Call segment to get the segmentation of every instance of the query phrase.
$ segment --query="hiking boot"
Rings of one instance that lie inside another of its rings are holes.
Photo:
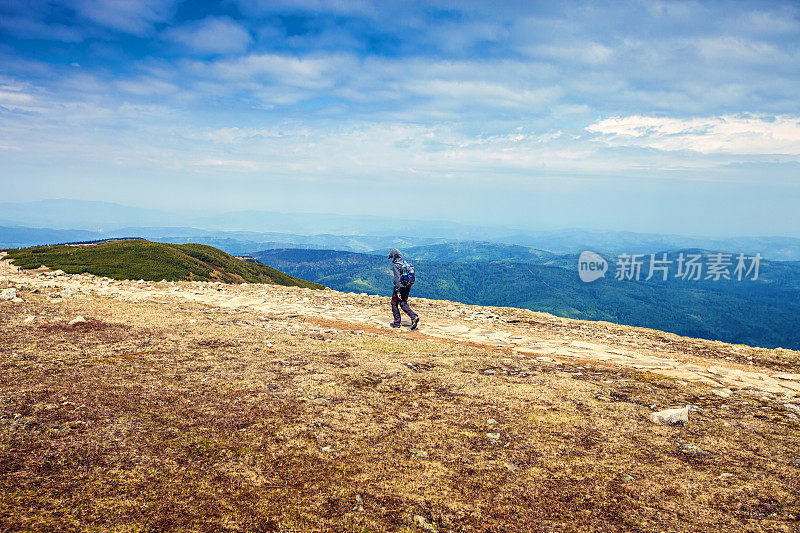
[[[389,325],[393,328],[400,328],[401,326],[401,324],[397,323],[392,323]]]
[[[416,317],[412,319],[410,329],[413,330],[417,329],[417,328],[419,321],[419,317]]]

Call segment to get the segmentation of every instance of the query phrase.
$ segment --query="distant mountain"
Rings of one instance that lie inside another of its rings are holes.
[[[33,202],[17,203],[0,203],[0,225],[9,226],[20,226],[75,230],[104,231],[133,226],[157,226],[180,225],[181,215],[160,211],[126,206],[112,203],[62,199],[54,199]]]
[[[45,244],[52,244],[101,239],[106,236],[102,233],[83,230],[62,230],[47,228],[10,227],[0,226],[0,248],[19,248]]]
[[[223,213],[194,212],[178,213],[138,208],[110,203],[61,199],[22,203],[0,203],[0,226],[93,231],[109,236],[136,236],[167,241],[181,235],[199,241],[194,235],[205,233],[203,242],[227,247],[233,253],[279,246],[337,249],[363,252],[388,247],[413,247],[457,241],[477,241],[515,245],[559,254],[576,253],[587,250],[609,253],[650,253],[655,251],[691,248],[717,249],[751,254],[757,252],[772,260],[800,260],[800,237],[738,237],[724,238],[650,234],[621,231],[575,229],[552,231],[481,226],[446,221],[398,219],[389,217],[309,213],[283,213],[264,211],[238,211]],[[173,228],[180,232],[145,235],[145,228],[158,229]],[[141,229],[141,234],[130,234],[132,228]],[[185,233],[187,229],[196,233],[190,236]],[[798,228],[786,228],[796,233]]]
[[[613,279],[613,272],[603,279],[590,283],[582,283],[574,269],[510,261],[453,262],[418,260],[408,253],[416,268],[418,278],[411,295],[474,304],[517,307],[552,313],[564,317],[606,321],[658,329],[684,335],[766,347],[800,348],[800,269],[798,265],[779,262],[763,262],[759,281],[688,281],[671,278],[667,281],[620,281]],[[340,290],[389,296],[391,292],[391,266],[386,256],[324,250],[286,250],[258,251],[250,255],[285,272]],[[575,261],[575,255],[566,255],[561,262]]]
[[[718,238],[638,233],[623,231],[603,231],[575,229],[545,232],[519,232],[505,235],[492,241],[508,243],[537,248],[555,253],[578,253],[585,250],[599,251],[613,254],[626,253],[630,254],[651,253],[663,250],[673,250],[693,248],[711,249],[750,254],[758,252],[765,258],[773,260],[800,260],[800,238],[775,236]]]
[[[0,226],[0,247],[13,248],[66,243],[107,238],[138,237],[153,241],[178,244],[191,243],[199,243],[212,246],[234,255],[247,253],[253,250],[284,248],[334,249],[350,251],[367,252],[376,248],[387,249],[397,247],[404,248],[416,245],[424,245],[442,242],[441,239],[407,238],[400,236],[385,236],[333,235],[329,234],[305,235],[270,232],[220,231],[186,227],[128,227],[107,231],[63,230],[48,228],[6,227]]]
[[[116,279],[141,279],[154,281],[167,280],[221,281],[227,283],[253,282],[322,289],[320,285],[293,277],[263,264],[255,264],[239,259],[212,247],[195,244],[176,245],[137,240],[123,240],[99,244],[78,246],[67,245],[8,250],[8,259],[12,259],[16,265],[26,269],[33,269],[43,265],[55,270],[60,269],[68,273],[89,273]]]
[[[510,261],[540,264],[544,264],[560,256],[551,252],[518,245],[499,243],[468,241],[458,241],[420,246],[407,247],[402,249],[403,253],[410,258],[418,260],[425,260],[467,263],[481,261]],[[382,249],[369,252],[376,255],[386,255],[386,251]]]

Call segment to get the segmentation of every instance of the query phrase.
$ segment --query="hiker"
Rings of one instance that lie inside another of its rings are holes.
[[[410,307],[408,303],[408,298],[411,286],[415,280],[413,266],[403,260],[401,252],[396,249],[392,249],[389,253],[389,257],[392,261],[394,280],[393,293],[391,303],[394,320],[391,326],[398,329],[401,325],[401,314],[398,305],[411,319],[411,330],[415,330],[419,322],[419,317]]]

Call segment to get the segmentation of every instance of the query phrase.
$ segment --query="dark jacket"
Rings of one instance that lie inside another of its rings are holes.
[[[389,253],[389,258],[392,259],[392,264],[394,279],[394,290],[398,291],[406,287],[405,286],[402,281],[402,256],[401,252],[397,249],[392,249]]]

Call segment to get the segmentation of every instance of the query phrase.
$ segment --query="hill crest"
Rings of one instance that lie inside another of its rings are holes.
[[[264,283],[320,289],[325,287],[284,273],[271,267],[242,260],[210,246],[199,244],[173,244],[153,242],[142,239],[115,240],[93,243],[81,243],[6,250],[8,259],[13,261],[16,266],[25,269],[35,269],[42,266],[72,274],[88,273],[119,280],[128,279],[140,279],[148,281],[218,281],[226,283]]]

